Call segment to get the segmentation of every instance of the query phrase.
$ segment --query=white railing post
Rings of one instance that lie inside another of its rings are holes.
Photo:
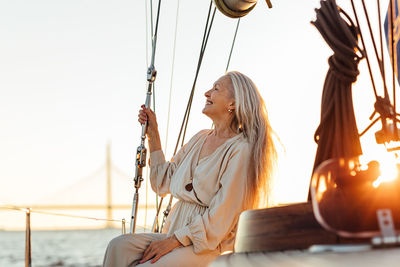
[[[124,223],[126,223],[125,219],[122,219],[122,234],[126,234],[126,224]]]

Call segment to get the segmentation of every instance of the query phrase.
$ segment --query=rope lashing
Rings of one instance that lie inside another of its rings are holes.
[[[321,120],[314,137],[318,145],[317,151],[314,164],[314,170],[319,164],[328,159],[338,157],[352,157],[361,155],[362,151],[354,113],[352,97],[352,84],[356,79],[359,73],[358,68],[358,63],[362,59],[364,54],[358,45],[358,37],[359,29],[354,24],[348,15],[342,10],[338,8],[334,0],[329,0],[325,1],[321,1],[321,8],[316,10],[316,20],[312,23],[319,31],[327,43],[332,49],[334,53],[328,60],[330,66],[325,81],[323,91],[321,109]],[[346,17],[348,22],[343,19],[342,14]],[[357,52],[362,52],[359,56]]]
[[[329,70],[335,78],[343,82],[344,83],[352,83],[356,81],[359,74],[359,70],[357,68],[355,69],[351,66],[346,65],[345,62],[344,62],[340,60],[336,57],[335,56],[331,56],[328,60],[329,66],[330,66]]]

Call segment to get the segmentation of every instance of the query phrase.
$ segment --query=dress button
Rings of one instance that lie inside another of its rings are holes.
[[[193,187],[192,183],[190,183],[186,185],[185,188],[188,192],[192,191]]]

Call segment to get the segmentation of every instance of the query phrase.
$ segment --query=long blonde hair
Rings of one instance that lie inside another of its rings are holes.
[[[270,203],[270,190],[273,173],[276,162],[277,154],[272,137],[273,133],[272,129],[270,125],[265,104],[254,82],[248,76],[236,71],[226,73],[231,79],[233,85],[235,102],[235,117],[233,123],[243,132],[244,136],[252,146],[252,150],[250,170],[247,182],[245,207],[251,209],[265,207]]]

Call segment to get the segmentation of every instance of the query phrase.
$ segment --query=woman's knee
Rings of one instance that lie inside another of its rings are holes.
[[[108,245],[108,249],[117,249],[121,247],[125,247],[129,241],[129,236],[125,234],[126,235],[121,235],[114,238],[110,241]]]

